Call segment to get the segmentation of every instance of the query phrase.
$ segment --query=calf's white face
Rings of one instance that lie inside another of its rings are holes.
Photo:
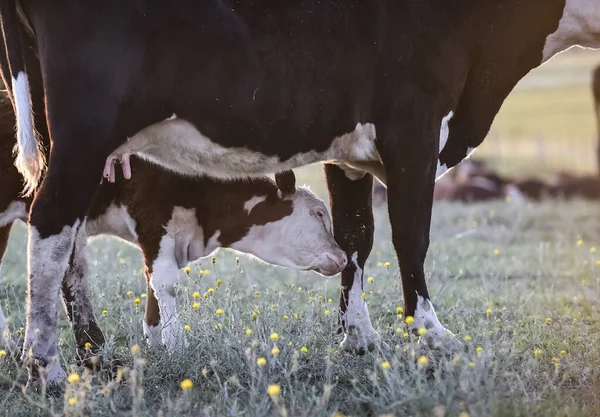
[[[290,215],[286,216],[279,220],[262,225],[252,227],[247,235],[242,240],[230,246],[235,249],[252,254],[266,262],[277,265],[302,270],[314,270],[326,276],[330,276],[342,271],[347,266],[347,256],[334,239],[332,232],[332,220],[323,202],[307,189],[301,188],[295,188],[295,193],[282,196],[286,200],[291,200],[293,209]]]

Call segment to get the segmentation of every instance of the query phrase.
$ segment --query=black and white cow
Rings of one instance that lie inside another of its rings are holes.
[[[115,157],[126,159],[131,153],[184,174],[234,178],[260,175],[325,160],[336,238],[351,258],[341,277],[340,322],[346,333],[344,349],[370,348],[377,336],[361,296],[364,264],[372,245],[371,172],[387,183],[392,236],[400,267],[406,313],[415,317],[413,328],[426,327],[428,340],[447,340],[448,332],[436,318],[425,281],[423,266],[428,247],[434,178],[459,162],[481,143],[503,101],[520,78],[555,54],[576,44],[592,47],[600,45],[600,5],[597,0],[399,0],[291,1],[186,0],[175,3],[151,2],[20,0],[23,13],[18,14],[16,0],[1,0],[0,7],[6,51],[0,68],[15,100],[19,150],[16,163],[26,177],[28,191],[35,189],[43,167],[33,129],[28,88],[44,88],[51,147],[47,171],[31,209],[29,239],[29,286],[24,357],[44,366],[56,357],[56,298],[108,156],[106,172],[110,178]],[[29,45],[39,57],[42,80],[30,76]],[[35,381],[39,366],[31,366],[30,381]],[[60,377],[50,371],[49,382]]]

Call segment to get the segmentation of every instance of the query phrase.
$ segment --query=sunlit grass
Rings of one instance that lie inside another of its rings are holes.
[[[144,343],[141,323],[146,299],[139,252],[110,238],[98,238],[89,248],[95,312],[108,339],[106,358],[123,360],[127,368],[113,379],[93,376],[88,371],[74,366],[74,342],[65,319],[61,320],[61,353],[63,363],[73,375],[62,398],[26,396],[17,387],[27,379],[8,356],[0,357],[0,405],[26,416],[44,409],[76,415],[123,413],[179,415],[278,415],[330,416],[337,412],[347,415],[393,415],[429,416],[444,409],[447,416],[465,412],[472,416],[593,415],[600,410],[597,398],[599,356],[599,254],[591,248],[600,247],[600,206],[586,203],[546,203],[530,207],[501,203],[468,206],[445,204],[436,206],[432,228],[432,243],[427,262],[428,281],[440,319],[464,342],[465,351],[444,358],[420,346],[407,331],[395,261],[384,209],[378,210],[376,242],[365,272],[374,279],[364,284],[373,323],[385,342],[373,352],[359,358],[338,350],[341,336],[336,334],[338,279],[264,266],[229,252],[219,252],[215,263],[193,264],[188,273],[181,272],[178,296],[189,348],[171,355],[164,351],[148,351]],[[15,229],[4,267],[3,283],[10,283],[2,305],[11,317],[10,327],[18,333],[23,324],[24,268],[24,226]]]

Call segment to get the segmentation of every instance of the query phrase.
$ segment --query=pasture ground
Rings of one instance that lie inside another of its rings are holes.
[[[457,415],[466,411],[472,416],[592,416],[600,414],[599,386],[600,250],[599,206],[593,203],[548,203],[521,206],[508,202],[475,205],[439,204],[435,209],[427,271],[431,291],[440,319],[464,342],[465,352],[440,358],[404,336],[406,325],[395,309],[402,305],[396,265],[390,243],[390,231],[383,208],[377,210],[377,240],[365,271],[374,278],[364,286],[373,322],[384,343],[372,353],[356,356],[338,351],[339,336],[335,334],[338,279],[268,267],[242,256],[237,265],[234,252],[219,252],[214,265],[209,261],[194,265],[189,276],[182,272],[179,293],[181,317],[190,328],[187,334],[191,346],[176,354],[147,351],[143,345],[141,324],[145,299],[140,255],[135,248],[108,238],[98,238],[89,245],[94,309],[109,340],[106,356],[124,361],[129,370],[123,383],[95,377],[83,369],[71,368],[82,377],[79,382],[68,384],[64,397],[54,398],[22,394],[20,386],[27,378],[6,356],[0,360],[0,407],[8,416],[45,414],[92,415],[156,415],[259,416],[278,415],[285,409],[288,416],[375,415],[416,416]],[[18,332],[23,325],[25,227],[20,224],[15,230],[4,267],[4,277],[10,301],[2,304],[12,317],[11,327]],[[74,342],[64,315],[61,321],[60,350],[63,364],[74,364]],[[267,393],[269,384],[279,384],[282,393],[274,402]],[[193,388],[183,392],[179,383],[186,378],[193,381]],[[427,367],[417,363],[420,356],[428,357]],[[257,366],[258,357],[266,358],[266,366]],[[137,354],[130,351],[136,343],[142,348]],[[269,338],[274,331],[280,336],[276,342]],[[271,354],[276,345],[281,353]],[[133,301],[142,300],[139,309]]]
[[[383,342],[374,352],[358,357],[337,350],[341,337],[335,334],[339,279],[269,267],[241,255],[239,265],[231,252],[219,252],[214,266],[210,260],[192,266],[190,274],[180,273],[179,311],[188,328],[189,347],[173,354],[145,350],[141,328],[145,291],[140,252],[111,238],[99,238],[89,244],[90,274],[95,312],[109,341],[104,349],[107,359],[122,360],[128,369],[115,380],[74,367],[74,341],[63,313],[60,320],[60,362],[80,379],[67,384],[64,396],[50,397],[23,393],[21,387],[27,377],[8,356],[0,357],[0,413],[8,416],[64,415],[324,416],[334,415],[459,416],[600,416],[600,336],[600,205],[582,202],[548,202],[533,205],[499,202],[486,205],[438,204],[434,210],[431,245],[426,266],[431,293],[440,320],[464,342],[465,352],[440,357],[404,336],[406,325],[396,309],[402,306],[397,266],[390,242],[390,229],[384,207],[376,211],[376,241],[365,271],[374,281],[365,283],[365,294],[373,322]],[[586,51],[563,54],[522,81],[506,103],[480,153],[503,172],[540,174],[566,167],[589,172],[595,169],[594,145],[595,125],[589,88],[589,72],[600,56]],[[1,302],[16,335],[23,333],[24,320],[26,228],[16,224],[3,266]],[[299,176],[323,196],[322,172],[312,167],[297,170]],[[269,397],[268,386],[278,384],[281,394]],[[179,383],[190,378],[194,387],[183,391]],[[257,358],[265,358],[266,365],[258,366]],[[548,147],[540,151],[540,141]],[[278,333],[276,342],[269,336]]]

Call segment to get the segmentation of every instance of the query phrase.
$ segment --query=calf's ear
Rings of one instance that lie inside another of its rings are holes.
[[[288,170],[275,174],[275,180],[277,185],[283,196],[292,195],[296,192],[296,180],[294,172],[292,170]]]

